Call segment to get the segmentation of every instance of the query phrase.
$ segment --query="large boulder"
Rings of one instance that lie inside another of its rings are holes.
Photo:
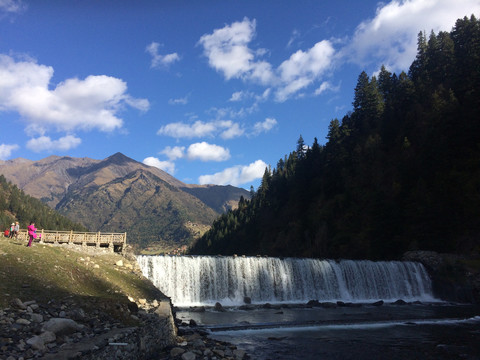
[[[73,320],[66,318],[52,318],[43,325],[42,331],[50,331],[57,335],[65,335],[80,331],[83,329],[83,325],[78,324]]]

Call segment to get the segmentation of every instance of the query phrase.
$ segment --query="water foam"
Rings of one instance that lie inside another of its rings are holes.
[[[225,305],[240,305],[244,303],[244,297],[250,297],[253,303],[299,303],[314,299],[321,301],[365,302],[378,300],[393,301],[400,299],[407,301],[434,301],[430,279],[424,267],[419,263],[394,261],[382,262],[345,260],[339,261],[314,259],[239,257],[182,256],[138,256],[137,259],[144,275],[152,281],[163,293],[172,298],[172,302],[177,306],[211,305],[218,301]]]

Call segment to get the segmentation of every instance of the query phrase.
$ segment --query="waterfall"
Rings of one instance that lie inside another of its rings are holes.
[[[144,275],[154,283],[163,293],[172,298],[173,304],[177,306],[210,305],[218,301],[225,305],[242,305],[245,296],[251,297],[252,303],[298,303],[310,300],[329,301],[362,302],[382,300],[393,301],[400,299],[407,301],[434,301],[430,279],[424,267],[420,263],[395,261],[382,262],[345,260],[339,261],[314,259],[241,257],[183,256],[142,256],[136,257]]]

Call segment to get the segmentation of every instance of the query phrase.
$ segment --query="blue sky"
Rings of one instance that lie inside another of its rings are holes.
[[[257,187],[267,165],[275,167],[278,160],[295,149],[300,134],[310,146],[316,136],[323,145],[330,120],[343,117],[351,109],[355,84],[362,70],[373,76],[383,63],[392,72],[407,71],[416,54],[417,35],[419,31],[451,31],[457,18],[473,15],[480,16],[480,0],[401,0],[388,2],[345,0],[332,1],[286,0],[203,1],[43,0],[0,0],[0,161],[20,157],[37,160],[53,155],[103,159],[117,152],[149,165],[158,166],[185,183],[206,184],[230,184],[246,188]]]

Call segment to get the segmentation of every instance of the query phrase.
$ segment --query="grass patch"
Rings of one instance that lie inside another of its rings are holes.
[[[134,264],[118,254],[102,254],[94,255],[78,252],[65,247],[36,244],[29,249],[26,244],[1,237],[0,242],[0,308],[7,307],[12,299],[19,298],[23,301],[35,300],[39,302],[47,303],[52,300],[60,300],[66,298],[73,298],[79,301],[93,304],[113,302],[128,302],[127,295],[137,299],[143,298],[149,300],[165,298],[160,291],[156,288],[138,272],[124,266],[119,267],[114,264],[120,259],[126,264]]]

